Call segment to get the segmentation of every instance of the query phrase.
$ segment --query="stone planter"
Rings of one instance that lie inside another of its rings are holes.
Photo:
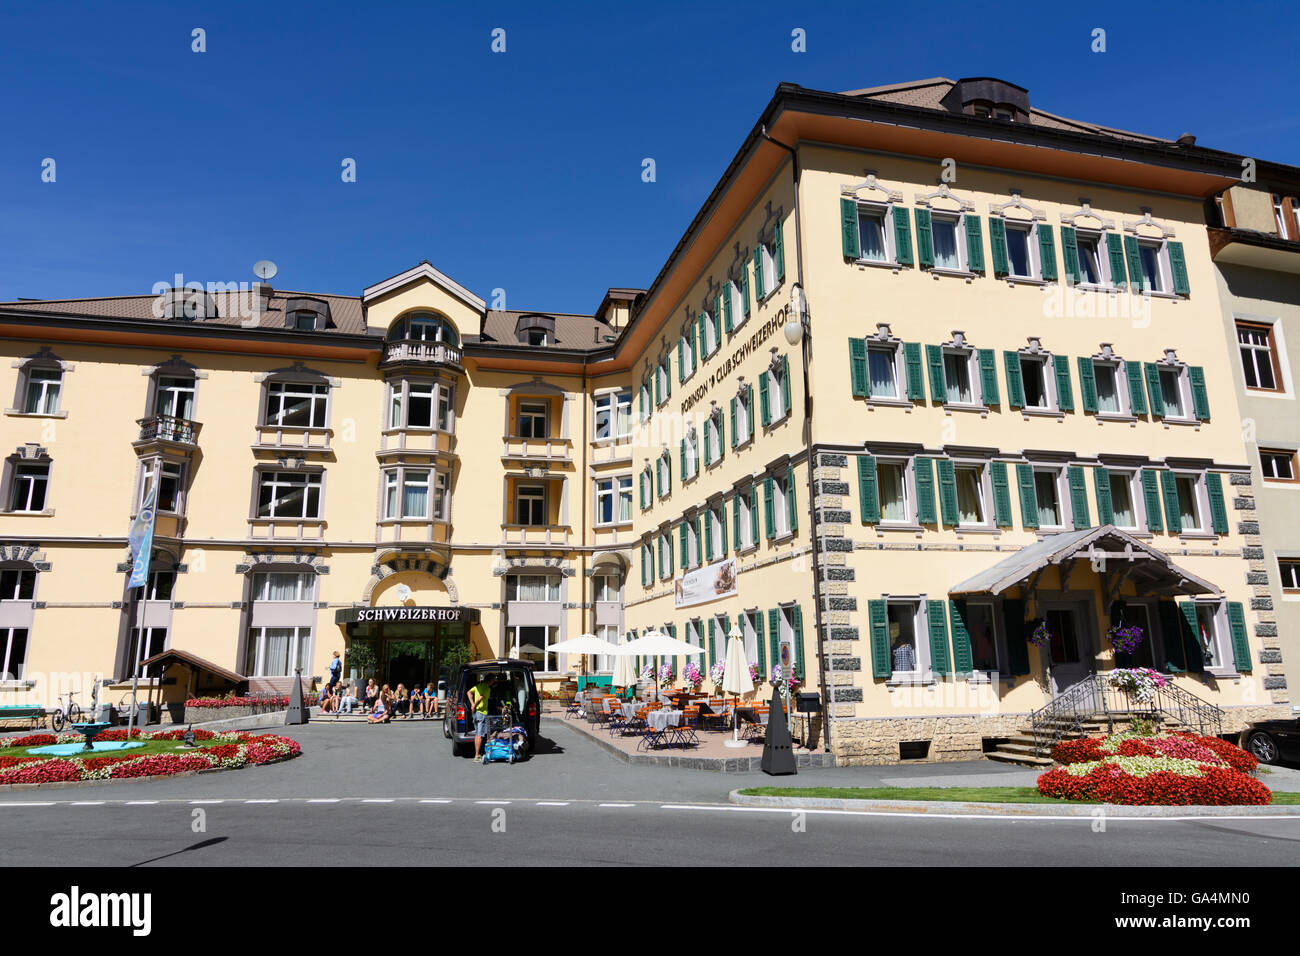
[[[243,705],[223,707],[185,707],[183,721],[177,722],[196,723],[233,718],[243,717],[276,711],[282,712],[286,709],[282,706],[264,706]]]

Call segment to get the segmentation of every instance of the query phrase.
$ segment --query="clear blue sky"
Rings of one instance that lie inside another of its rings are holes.
[[[349,294],[425,259],[481,296],[504,287],[508,307],[591,312],[607,287],[649,285],[780,81],[839,91],[932,76],[994,75],[1028,87],[1033,105],[1060,114],[1169,137],[1190,131],[1205,145],[1300,165],[1300,116],[1295,95],[1300,14],[1290,5],[1210,2],[1094,4],[791,3],[420,3],[26,3],[4,0],[0,10],[0,300],[146,293],[178,272],[198,281],[252,281],[251,263],[269,257],[280,265],[276,287]],[[1107,53],[1091,53],[1091,30],[1107,30]],[[807,30],[807,53],[791,52],[791,30]],[[194,27],[206,29],[207,53],[190,52]],[[640,181],[642,158],[657,162],[657,183]],[[490,32],[505,28],[507,52],[492,54]],[[357,160],[357,183],[339,178],[345,156]],[[56,160],[57,182],[40,182],[45,157]]]

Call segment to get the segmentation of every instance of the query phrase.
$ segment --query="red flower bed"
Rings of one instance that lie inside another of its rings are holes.
[[[150,734],[150,738],[156,740],[183,740],[187,731],[183,730],[172,730],[170,731],[161,731]],[[211,731],[200,729],[194,729],[193,731],[195,741],[204,741],[212,739],[216,734]],[[96,739],[104,739],[102,735]]]
[[[82,766],[73,761],[57,759],[33,760],[0,772],[0,784],[61,782],[66,781],[77,781],[83,778]]]
[[[55,734],[49,733],[35,733],[15,738],[8,738],[0,739],[0,747],[31,747],[57,744],[58,740]]]
[[[1234,769],[1242,773],[1252,773],[1257,769],[1258,761],[1252,754],[1226,741],[1212,737],[1201,737],[1194,735],[1188,736],[1195,736],[1198,743],[1212,751],[1222,760]]]
[[[204,708],[213,708],[247,706],[288,707],[290,697],[285,696],[251,697],[220,697],[192,698],[185,701],[185,707]]]
[[[1051,751],[1051,758],[1059,764],[1067,764],[1096,761],[1101,759],[1105,755],[1100,748],[1102,740],[1097,738],[1086,738],[1075,740],[1067,740],[1056,744]]]
[[[1196,748],[1201,748],[1239,772],[1252,773],[1259,763],[1251,754],[1232,744],[1215,737],[1205,736],[1189,732],[1179,732],[1163,737],[1141,738],[1123,738],[1113,750],[1102,750],[1105,738],[1091,738],[1063,741],[1055,745],[1051,752],[1052,759],[1061,765],[1096,761],[1110,755],[1131,756],[1157,756],[1188,757],[1194,759],[1209,759]]]
[[[1202,767],[1201,776],[1190,776],[1164,771],[1141,777],[1132,776],[1114,765],[1102,764],[1085,775],[1075,776],[1063,768],[1055,768],[1038,777],[1038,789],[1043,795],[1060,799],[1087,800],[1129,805],[1268,805],[1272,798],[1271,791],[1257,780],[1231,769],[1219,767]]]
[[[42,758],[36,757],[6,756],[0,756],[0,771],[24,763],[31,762]]]
[[[207,769],[210,765],[204,757],[194,754],[178,755],[164,754],[142,756],[133,760],[121,762],[110,771],[110,776],[115,779],[172,774],[195,770]]]
[[[96,735],[95,741],[123,741],[127,740],[127,730],[124,728],[117,728],[104,731]],[[130,736],[132,740],[145,736],[139,728],[132,728]]]

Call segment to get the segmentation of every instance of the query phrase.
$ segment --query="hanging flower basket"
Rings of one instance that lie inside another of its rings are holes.
[[[1108,679],[1110,686],[1123,692],[1134,702],[1146,705],[1152,702],[1157,691],[1167,685],[1168,681],[1160,674],[1150,668],[1119,668],[1110,672]]]
[[[1050,644],[1053,636],[1048,629],[1045,621],[1040,621],[1031,634],[1028,641],[1035,646],[1041,648],[1045,647]]]
[[[1128,655],[1132,654],[1141,644],[1144,636],[1142,629],[1136,625],[1114,625],[1107,631],[1107,637],[1116,653]]]

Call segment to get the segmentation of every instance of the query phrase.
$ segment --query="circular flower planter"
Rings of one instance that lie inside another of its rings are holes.
[[[135,755],[129,752],[107,755],[70,756],[49,758],[30,754],[0,754],[0,785],[56,783],[149,777],[218,769],[234,769],[292,758],[302,751],[297,741],[275,734],[254,734],[240,731],[216,734],[202,730],[193,730],[197,749]],[[6,749],[37,747],[80,740],[80,735],[31,734],[25,737],[1,741]],[[176,730],[146,734],[135,731],[130,741],[145,744],[161,741],[181,742],[185,731]],[[126,740],[126,730],[105,731],[96,739],[107,741]]]

